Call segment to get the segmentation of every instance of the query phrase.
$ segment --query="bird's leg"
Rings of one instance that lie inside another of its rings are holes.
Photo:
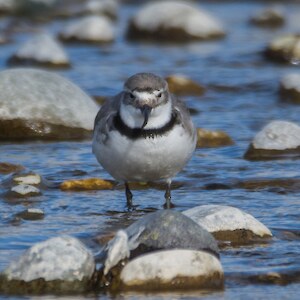
[[[132,209],[133,208],[132,201],[133,196],[130,190],[129,186],[127,182],[125,182],[125,192],[126,196],[127,204],[128,209]]]
[[[167,180],[167,185],[165,195],[165,199],[166,201],[164,205],[164,208],[169,209],[174,207],[174,206],[171,201],[171,180]]]

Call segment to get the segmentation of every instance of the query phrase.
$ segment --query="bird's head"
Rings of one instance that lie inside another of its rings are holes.
[[[130,77],[124,84],[123,96],[121,104],[121,115],[123,120],[131,127],[145,128],[146,127],[155,127],[160,126],[159,118],[163,124],[165,118],[169,118],[171,111],[171,106],[167,82],[162,78],[151,73],[139,73]],[[155,123],[149,125],[151,119]]]

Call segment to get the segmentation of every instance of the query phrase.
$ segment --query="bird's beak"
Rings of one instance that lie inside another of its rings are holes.
[[[141,127],[142,129],[147,125],[150,113],[151,113],[152,108],[150,106],[146,105],[144,105],[141,109],[142,114],[144,118],[144,121]]]

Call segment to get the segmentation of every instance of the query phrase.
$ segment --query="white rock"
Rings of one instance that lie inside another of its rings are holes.
[[[43,210],[42,209],[34,208],[29,208],[28,207],[27,212],[31,214],[43,215],[45,214]]]
[[[21,195],[34,194],[39,194],[40,192],[40,190],[34,186],[26,184],[18,184],[18,185],[11,188],[11,191],[17,193]]]
[[[15,177],[12,179],[16,182],[20,184],[22,184],[37,185],[41,183],[41,179],[40,175],[36,174],[32,175],[22,176]]]
[[[69,64],[69,60],[67,55],[63,48],[56,39],[51,36],[47,34],[39,34],[34,37],[21,46],[19,50],[13,55],[19,59],[28,60],[32,60],[41,63],[64,64]]]
[[[254,148],[259,149],[273,150],[277,150],[294,149],[300,146],[300,126],[292,122],[284,121],[276,120],[278,121],[273,121],[266,125],[261,131],[256,134],[252,143]]]
[[[300,73],[291,73],[289,74],[288,74],[283,77],[282,78],[280,84],[281,82],[281,87],[285,89],[293,89],[300,93]]]
[[[105,15],[110,16],[116,18],[117,16],[118,6],[118,2],[115,0],[91,0],[86,3],[85,4],[83,9],[84,13],[90,14],[94,14]]]
[[[34,245],[23,254],[17,261],[13,262],[5,269],[4,274],[10,280],[23,280],[27,282],[41,278],[47,281],[58,280],[73,281],[91,277],[94,271],[95,265],[92,253],[78,240],[69,236],[61,236],[52,238],[43,242],[38,243]]]
[[[13,69],[0,72],[0,88],[1,92],[0,99],[0,118],[5,120],[22,119],[36,121],[42,121],[69,127],[77,127],[92,130],[95,117],[98,110],[98,105],[86,94],[78,87],[63,77],[54,73],[33,69]]]
[[[114,28],[112,23],[107,17],[103,16],[87,16],[70,24],[60,33],[60,37],[65,40],[74,39],[79,41],[92,42],[109,42],[113,41],[115,37]]]
[[[177,28],[181,28],[189,34],[201,38],[206,38],[216,34],[224,34],[223,27],[220,22],[206,12],[186,1],[164,1],[160,2],[150,3],[144,6],[133,19],[134,24],[141,29],[149,31],[155,31],[161,28],[166,29]]]
[[[244,212],[239,209],[230,206],[214,205],[201,205],[188,210],[187,210],[182,213],[189,217],[208,231],[212,233],[222,231],[232,231],[240,229],[243,229],[251,231],[256,235],[261,237],[264,236],[272,236],[271,231],[264,225],[256,219],[251,215]]]
[[[223,270],[220,261],[214,256],[208,253],[202,251],[186,250],[174,249],[176,250],[171,250],[159,251],[137,257],[128,263],[123,269],[120,275],[121,281],[127,286],[135,286],[146,285],[148,281],[155,281],[163,284],[167,284],[177,277],[193,278],[198,277],[207,277],[215,275],[217,273],[223,276]]]

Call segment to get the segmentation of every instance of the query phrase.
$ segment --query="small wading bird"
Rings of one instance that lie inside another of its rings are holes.
[[[185,165],[191,157],[196,145],[196,131],[190,117],[189,112],[184,103],[169,93],[167,82],[162,78],[150,73],[138,73],[129,78],[125,83],[123,91],[114,97],[106,101],[96,116],[94,127],[93,146],[93,152],[99,162],[109,174],[117,180],[125,183],[127,203],[128,208],[132,208],[132,195],[127,182],[150,182],[158,180],[165,180],[167,185],[165,195],[166,202],[164,207],[171,208],[171,185],[172,179]]]

